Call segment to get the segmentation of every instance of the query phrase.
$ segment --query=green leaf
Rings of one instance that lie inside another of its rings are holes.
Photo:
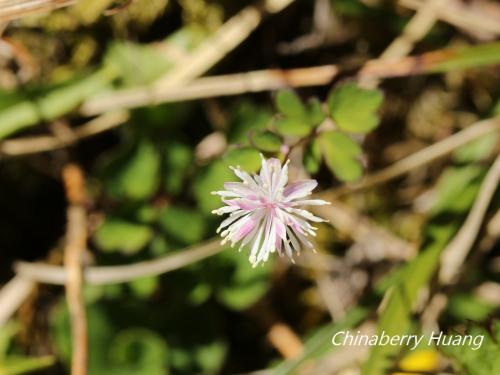
[[[468,165],[461,167],[451,167],[446,169],[439,178],[436,188],[436,200],[431,210],[431,212],[435,215],[441,212],[451,212],[458,213],[466,211],[472,204],[479,189],[479,178],[485,170],[481,167],[476,165]]]
[[[279,111],[284,115],[288,117],[293,118],[304,119],[306,116],[306,109],[301,100],[293,91],[287,90],[282,90],[277,93],[276,98],[276,106]]]
[[[255,172],[260,169],[261,164],[260,153],[256,149],[249,147],[244,147],[240,148],[234,148],[229,150],[223,155],[223,159],[224,163],[228,166],[240,166],[244,170],[248,172]]]
[[[0,363],[6,357],[13,338],[19,331],[21,327],[19,323],[9,320],[0,328]]]
[[[248,140],[248,136],[251,131],[256,131],[265,129],[272,119],[272,113],[267,109],[247,101],[244,101],[232,110],[228,135],[228,141],[232,144],[242,144],[247,145]]]
[[[110,349],[110,360],[116,373],[162,375],[166,373],[168,353],[168,349],[164,339],[153,331],[141,328],[131,328],[117,334],[113,339]]]
[[[135,200],[141,200],[150,197],[158,188],[160,176],[160,156],[157,150],[150,140],[144,138],[130,152],[125,154],[113,161],[105,173],[106,186],[111,195],[118,198],[125,198]]]
[[[500,63],[500,42],[484,43],[472,46],[464,46],[452,48],[434,52],[434,58],[424,62],[423,66],[425,71],[433,72],[437,73],[460,69],[474,68],[486,65],[491,65]],[[439,57],[437,54],[440,52]]]
[[[185,177],[190,168],[193,159],[193,155],[189,146],[176,142],[172,142],[166,145],[165,149],[164,164],[166,172],[163,178],[165,188],[168,193],[173,194],[178,194],[182,192],[184,184]]]
[[[324,120],[324,114],[322,110],[321,104],[318,100],[313,99],[308,102],[307,106],[303,104],[299,97],[292,91],[285,90],[277,93],[276,100],[276,105],[282,116],[276,120],[274,126],[281,134],[299,137],[303,137],[307,135],[318,125]]]
[[[270,131],[264,130],[266,131],[259,131],[251,135],[251,141],[254,146],[260,150],[266,152],[279,152],[280,148],[283,143],[283,139],[278,135]]]
[[[468,320],[478,322],[486,320],[495,310],[496,306],[479,299],[472,295],[460,293],[460,294],[451,295],[447,308],[450,314],[457,319],[465,321]]]
[[[324,121],[325,117],[325,113],[324,113],[322,108],[322,104],[318,99],[314,98],[313,98],[308,101],[307,111],[308,109],[308,117],[311,124],[315,126],[320,124]]]
[[[134,295],[140,298],[146,298],[152,295],[156,290],[158,286],[159,282],[158,277],[144,277],[146,278],[141,278],[133,280],[128,284]]]
[[[206,232],[206,224],[204,216],[199,212],[192,209],[175,206],[169,206],[160,214],[159,223],[164,231],[173,238],[185,244],[192,244],[202,240]]]
[[[247,256],[240,252],[238,252],[233,249],[229,249],[217,255],[215,260],[218,270],[225,270],[222,280],[218,284],[216,295],[221,302],[228,307],[235,310],[240,310],[248,308],[260,299],[267,291],[269,287],[270,275],[273,268],[272,262],[270,261],[261,266],[254,268],[251,267]]]
[[[197,362],[201,368],[210,373],[216,372],[221,366],[225,358],[227,351],[227,344],[220,340],[217,340],[205,345],[196,348],[194,353]]]
[[[336,87],[330,94],[328,98],[328,104],[330,113],[335,122],[340,129],[348,132],[365,134],[375,128],[379,123],[379,119],[377,112],[383,101],[383,96],[381,92],[377,90],[362,89],[353,83],[348,83]]]
[[[153,233],[149,226],[129,222],[116,218],[107,218],[103,224],[99,227],[94,235],[94,240],[97,246],[102,250],[106,252],[112,252],[117,251],[126,254],[133,254],[145,247],[147,243],[151,240]]]
[[[500,135],[497,133],[493,133],[481,137],[474,141],[459,148],[454,151],[453,155],[453,159],[458,162],[463,163],[478,161],[482,160],[488,157],[494,149],[495,146],[500,138]]]
[[[360,178],[363,170],[360,162],[358,159],[362,152],[360,146],[349,137],[346,135],[336,131],[323,132],[318,138],[323,156],[328,167],[340,180],[347,181],[353,181]]]
[[[274,125],[277,131],[282,134],[291,136],[302,137],[306,136],[310,133],[311,129],[307,123],[303,120],[290,118],[280,118],[275,121]]]
[[[321,147],[319,141],[315,139],[307,145],[304,151],[303,162],[306,169],[308,173],[313,174],[318,172],[321,165]]]
[[[466,333],[474,338],[483,336],[480,348],[474,349],[474,346],[464,345],[440,345],[438,348],[452,359],[453,367],[458,371],[455,373],[474,375],[488,375],[500,373],[500,348],[498,332],[499,325],[498,321],[494,321],[492,325],[492,335],[487,331],[481,327],[475,326],[470,329]],[[457,334],[453,332],[451,334]]]

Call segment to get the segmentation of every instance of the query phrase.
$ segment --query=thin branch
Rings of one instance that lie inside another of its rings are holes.
[[[109,95],[95,97],[84,102],[79,111],[84,115],[94,115],[115,109],[134,108],[154,104],[192,100],[274,90],[287,87],[302,87],[327,85],[339,73],[339,68],[333,64],[315,67],[284,70],[273,69],[201,78],[193,81],[189,84],[174,88],[166,87],[141,87],[132,89],[115,91]]]
[[[473,206],[460,230],[442,252],[441,257],[441,266],[439,274],[439,279],[442,284],[448,284],[452,283],[458,274],[464,261],[474,242],[481,227],[486,212],[500,181],[500,156],[498,156],[490,169],[483,182]]]
[[[16,139],[6,140],[0,143],[0,155],[11,156],[16,156],[42,152],[51,151],[72,145],[81,140],[114,128],[121,125],[128,120],[129,116],[126,111],[119,111],[115,112],[109,112],[91,120],[83,125],[71,129],[70,137],[44,136],[27,137]]]
[[[87,375],[88,345],[87,323],[84,298],[82,292],[83,282],[82,265],[81,265],[83,254],[86,248],[87,234],[86,212],[85,209],[85,190],[83,173],[79,167],[73,164],[68,164],[63,170],[63,178],[65,185],[67,198],[70,204],[67,210],[67,224],[66,243],[64,255],[64,266],[67,271],[66,286],[66,296],[70,315],[72,336],[72,354],[71,375]]]
[[[201,78],[180,86],[159,85],[120,90],[90,98],[81,105],[80,112],[84,115],[96,115],[110,110],[132,108],[162,103],[183,101],[273,90],[288,87],[302,87],[328,85],[341,69],[335,65],[320,66],[287,70],[273,69],[226,75]],[[387,59],[382,58],[367,61],[359,70],[357,77],[363,80],[379,79],[441,72],[458,68],[458,65],[443,64],[464,53],[464,48],[447,48],[418,55]],[[490,63],[486,60],[477,63],[482,64]],[[469,62],[463,62],[465,68]]]
[[[225,248],[221,246],[219,238],[188,248],[169,255],[152,260],[117,266],[86,267],[83,272],[85,283],[95,285],[121,283],[144,277],[160,275],[183,267],[216,254],[220,252]],[[25,262],[17,262],[14,267],[17,274],[25,278],[43,283],[59,285],[63,285],[67,278],[67,272],[63,267],[45,264]]]
[[[26,279],[18,275],[14,277],[0,289],[0,327],[4,326],[6,323],[33,291],[36,285],[34,281]]]

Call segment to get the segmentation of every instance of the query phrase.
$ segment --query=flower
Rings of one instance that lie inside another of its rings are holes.
[[[247,245],[251,249],[249,259],[254,268],[260,263],[268,260],[270,253],[277,251],[281,257],[284,253],[293,261],[293,255],[305,247],[314,250],[313,245],[308,239],[309,235],[315,236],[315,228],[308,221],[317,222],[326,221],[299,207],[306,205],[324,205],[330,203],[323,200],[306,198],[317,185],[317,181],[312,179],[287,184],[288,180],[288,168],[289,160],[282,166],[280,161],[275,158],[266,160],[261,154],[262,166],[259,174],[252,176],[239,168],[230,167],[242,182],[227,182],[223,185],[226,190],[211,192],[215,195],[219,195],[226,205],[211,212],[218,215],[231,214],[218,226],[217,233],[222,230],[223,244],[230,242],[232,247],[236,243],[241,241],[240,250]]]

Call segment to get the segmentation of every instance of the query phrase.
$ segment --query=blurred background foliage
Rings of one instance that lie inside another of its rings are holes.
[[[435,276],[441,251],[455,234],[471,208],[494,155],[499,154],[498,131],[455,150],[453,154],[388,183],[344,196],[342,202],[419,249],[417,256],[407,261],[365,257],[355,265],[344,263],[358,251],[349,235],[320,224],[317,251],[345,268],[345,272],[308,265],[295,266],[276,258],[253,270],[244,251],[229,250],[170,273],[117,284],[84,287],[89,322],[90,374],[235,374],[268,368],[271,374],[306,373],[339,350],[331,345],[332,333],[370,320],[388,334],[418,333],[426,330],[420,318],[424,308],[412,308],[422,298],[421,289],[447,294],[448,302],[437,322],[443,331],[482,332],[488,337],[480,352],[459,348],[424,348],[415,360],[405,348],[375,347],[362,366],[357,359],[349,365],[365,374],[408,373],[433,373],[443,368],[458,374],[500,374],[498,325],[500,269],[498,241],[483,229],[458,283],[449,288],[438,287]],[[377,170],[472,125],[475,121],[500,115],[500,78],[498,66],[476,66],[500,60],[498,43],[461,57],[471,69],[451,70],[452,65],[439,69],[444,74],[403,77],[383,81],[378,89],[366,89],[344,78],[330,86],[145,106],[131,110],[126,124],[61,150],[0,160],[0,245],[3,255],[2,282],[12,277],[11,264],[17,259],[40,260],[59,265],[62,261],[66,203],[59,175],[63,164],[75,160],[86,170],[89,195],[89,262],[98,265],[127,264],[167,255],[214,237],[220,218],[210,214],[221,202],[210,193],[235,177],[228,167],[236,165],[254,173],[260,166],[259,153],[281,157],[291,154],[296,177],[314,176],[323,190],[362,179],[365,172]],[[152,84],[190,58],[190,54],[219,29],[225,21],[253,2],[220,0],[138,0],[134,1],[82,0],[70,7],[16,20],[5,30],[2,43],[12,51],[0,57],[0,138],[20,138],[62,132],[82,125],[86,119],[77,107],[88,98]],[[400,34],[414,12],[391,1],[334,0],[330,2],[298,0],[278,14],[270,15],[248,38],[210,71],[211,76],[270,68],[292,68],[336,63],[349,70],[378,55]],[[10,323],[0,329],[0,374],[38,373],[59,374],[68,373],[71,351],[69,319],[62,287],[40,286]],[[415,48],[415,54],[449,47],[491,42],[496,36],[480,35],[439,21]],[[284,324],[304,343],[299,354],[287,359],[268,333],[276,323]],[[325,295],[320,282],[325,278],[341,293],[354,296],[341,303]],[[342,318],[331,322],[330,299],[339,304]],[[327,3],[326,22],[314,11],[319,3]],[[477,292],[484,285],[494,285],[494,296]],[[497,192],[487,219],[498,210],[500,199]],[[313,34],[319,40],[311,45],[299,41]],[[385,308],[377,309],[383,297]]]

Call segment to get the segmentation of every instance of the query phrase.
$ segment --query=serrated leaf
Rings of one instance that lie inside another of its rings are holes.
[[[223,159],[224,163],[228,166],[240,166],[244,170],[250,173],[259,170],[261,163],[260,155],[259,151],[251,147],[243,147],[241,148],[234,148],[229,150],[223,155]]]
[[[149,242],[152,237],[153,232],[148,226],[125,221],[117,218],[107,218],[105,222],[99,227],[94,235],[94,241],[100,249],[106,252],[110,252],[117,251],[126,254],[133,254],[139,251]]]
[[[309,120],[312,125],[317,125],[321,124],[324,120],[325,118],[325,114],[323,111],[321,102],[315,98],[309,100],[307,107],[308,115]]]
[[[276,105],[278,110],[284,115],[291,118],[295,118],[304,119],[306,116],[306,109],[301,100],[293,91],[287,90],[282,90],[277,93],[276,98]]]
[[[176,206],[169,206],[160,214],[159,223],[164,231],[173,238],[185,244],[190,244],[198,242],[204,237],[206,230],[206,224],[204,216],[199,212],[192,209]]]
[[[303,137],[307,135],[318,125],[324,120],[324,114],[322,110],[321,104],[317,99],[312,99],[308,102],[307,106],[303,104],[300,98],[292,91],[285,90],[278,93],[276,99],[276,105],[281,114],[281,115],[275,122],[275,127],[281,134],[299,137]]]
[[[283,142],[282,138],[278,135],[270,131],[260,131],[251,135],[251,140],[252,144],[260,150],[266,152],[278,152]]]
[[[379,118],[377,112],[383,100],[383,96],[381,92],[377,90],[362,89],[353,83],[348,83],[336,87],[330,94],[328,98],[328,103],[330,114],[339,128],[344,131],[363,134],[369,132],[377,126],[379,122]]]
[[[344,181],[354,181],[361,177],[363,169],[358,158],[362,153],[360,146],[348,136],[336,131],[329,131],[321,134],[318,138],[323,156],[328,167],[338,178]]]

